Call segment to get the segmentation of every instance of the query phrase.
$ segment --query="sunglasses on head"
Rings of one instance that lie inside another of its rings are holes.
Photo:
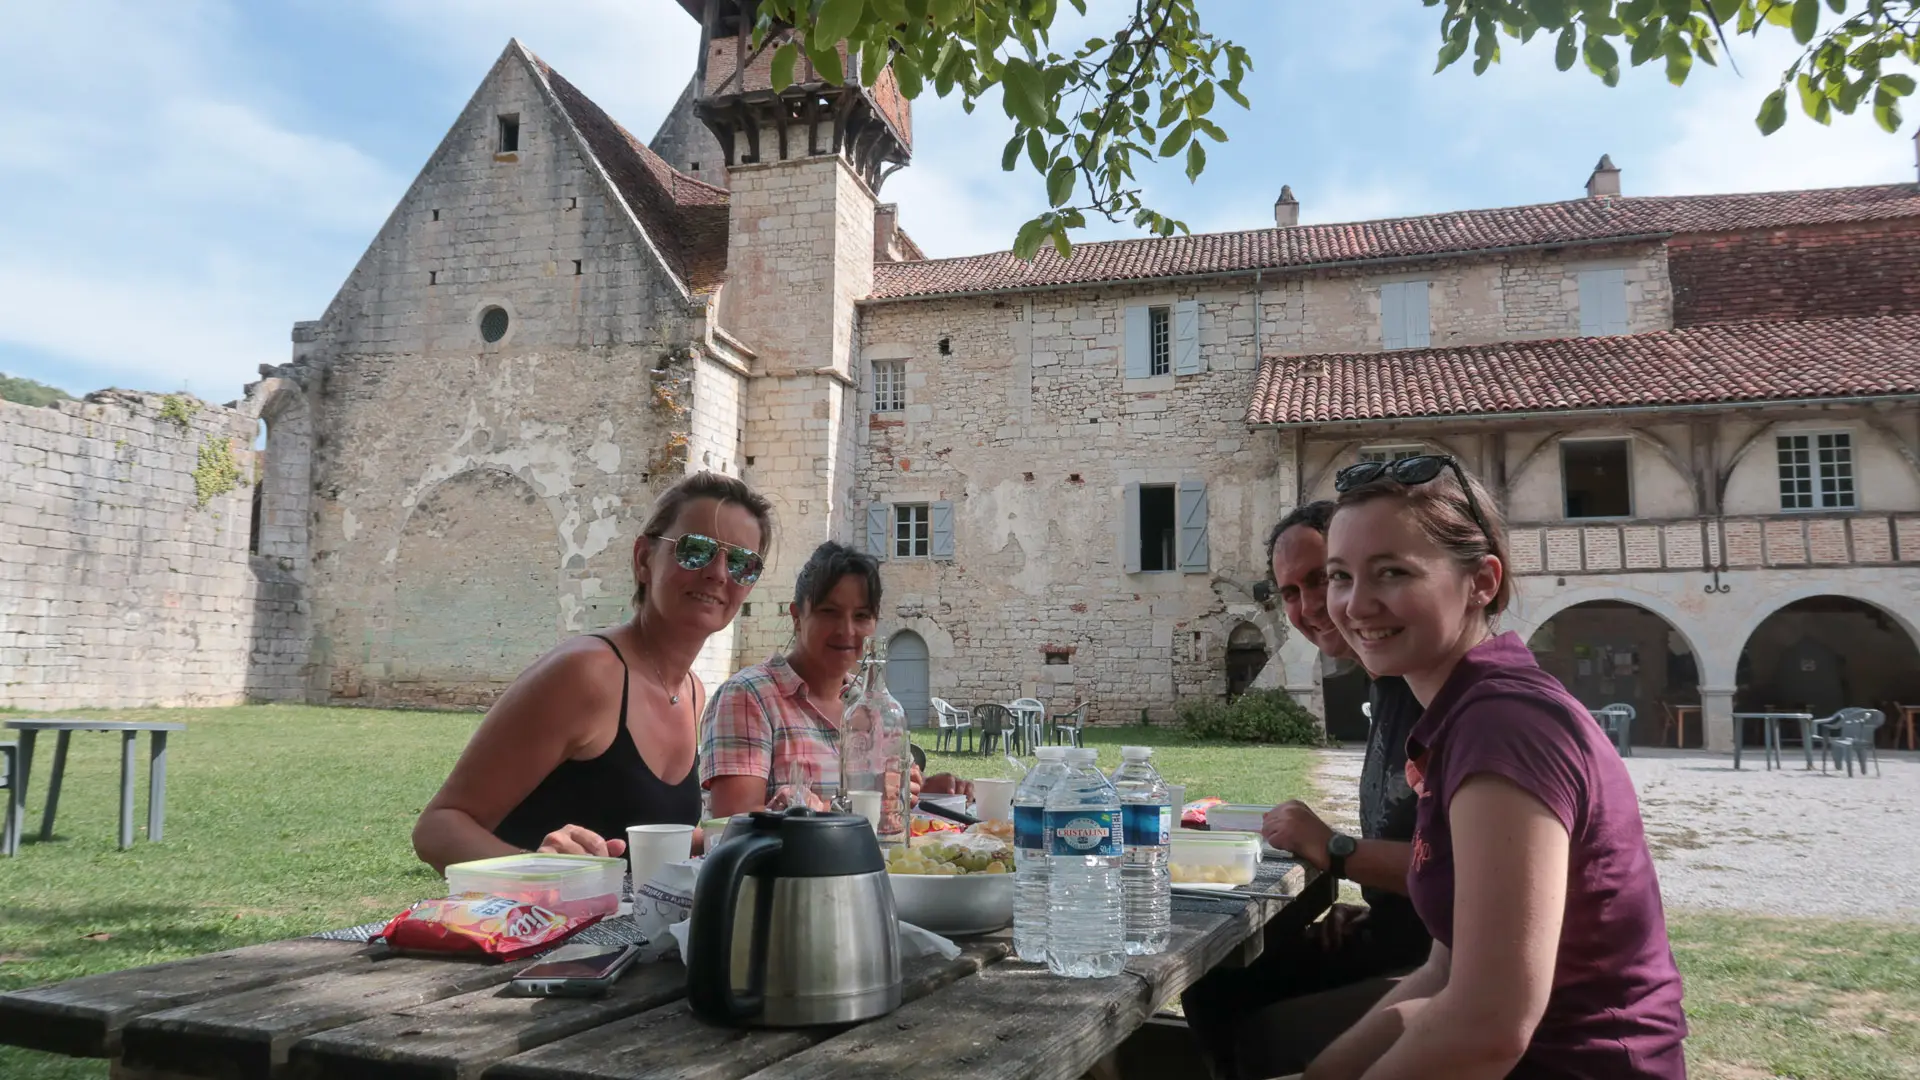
[[[672,542],[675,560],[680,567],[689,571],[697,571],[709,565],[723,549],[726,554],[725,569],[730,579],[739,586],[751,586],[757,581],[764,567],[764,560],[760,554],[749,549],[726,543],[702,534],[686,533],[676,539],[657,534],[650,534],[653,539]]]
[[[1342,494],[1383,477],[1409,487],[1431,482],[1448,469],[1452,470],[1465,496],[1468,508],[1475,522],[1491,543],[1492,535],[1464,472],[1456,459],[1450,455],[1417,455],[1390,461],[1367,461],[1344,467],[1336,473],[1334,483],[1336,492]]]

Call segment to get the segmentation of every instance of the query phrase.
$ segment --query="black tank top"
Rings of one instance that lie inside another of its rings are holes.
[[[587,760],[565,760],[492,830],[498,839],[524,849],[536,849],[548,834],[570,823],[590,829],[604,838],[624,840],[627,826],[643,824],[698,824],[701,808],[698,759],[681,782],[670,785],[654,774],[642,758],[628,728],[628,676],[623,674],[622,698],[615,738],[603,754]],[[624,657],[609,637],[594,634],[609,645],[626,668]]]

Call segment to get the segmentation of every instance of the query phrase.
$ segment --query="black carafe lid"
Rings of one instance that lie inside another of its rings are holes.
[[[870,824],[862,815],[819,813],[801,806],[780,812],[758,811],[752,814],[752,831],[781,837],[781,854],[756,870],[756,876],[800,878],[846,876],[885,871],[885,862]]]

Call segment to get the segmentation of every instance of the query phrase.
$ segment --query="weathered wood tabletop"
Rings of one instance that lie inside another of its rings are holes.
[[[588,1000],[502,996],[503,985],[528,961],[494,964],[389,956],[382,947],[311,938],[283,941],[0,995],[0,1043],[77,1056],[110,1058],[116,1080],[169,1080],[285,1077],[381,1080],[405,1077],[504,1080],[857,1080],[913,1074],[917,1078],[1075,1080],[1162,1006],[1216,964],[1251,959],[1270,920],[1316,918],[1331,897],[1330,881],[1297,864],[1264,868],[1262,887],[1295,894],[1293,900],[1176,901],[1173,941],[1162,955],[1132,958],[1123,976],[1099,980],[1056,979],[1039,966],[1011,960],[1007,933],[962,940],[958,958],[928,957],[904,963],[904,1005],[892,1014],[859,1025],[805,1029],[734,1029],[705,1024],[687,1011],[684,969],[671,959],[635,968],[607,997]]]

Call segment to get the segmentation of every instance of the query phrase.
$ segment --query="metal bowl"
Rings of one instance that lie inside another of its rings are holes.
[[[948,876],[889,874],[899,920],[944,935],[969,935],[986,933],[1004,928],[1012,923],[1016,876],[1011,873],[998,874],[973,874]]]

